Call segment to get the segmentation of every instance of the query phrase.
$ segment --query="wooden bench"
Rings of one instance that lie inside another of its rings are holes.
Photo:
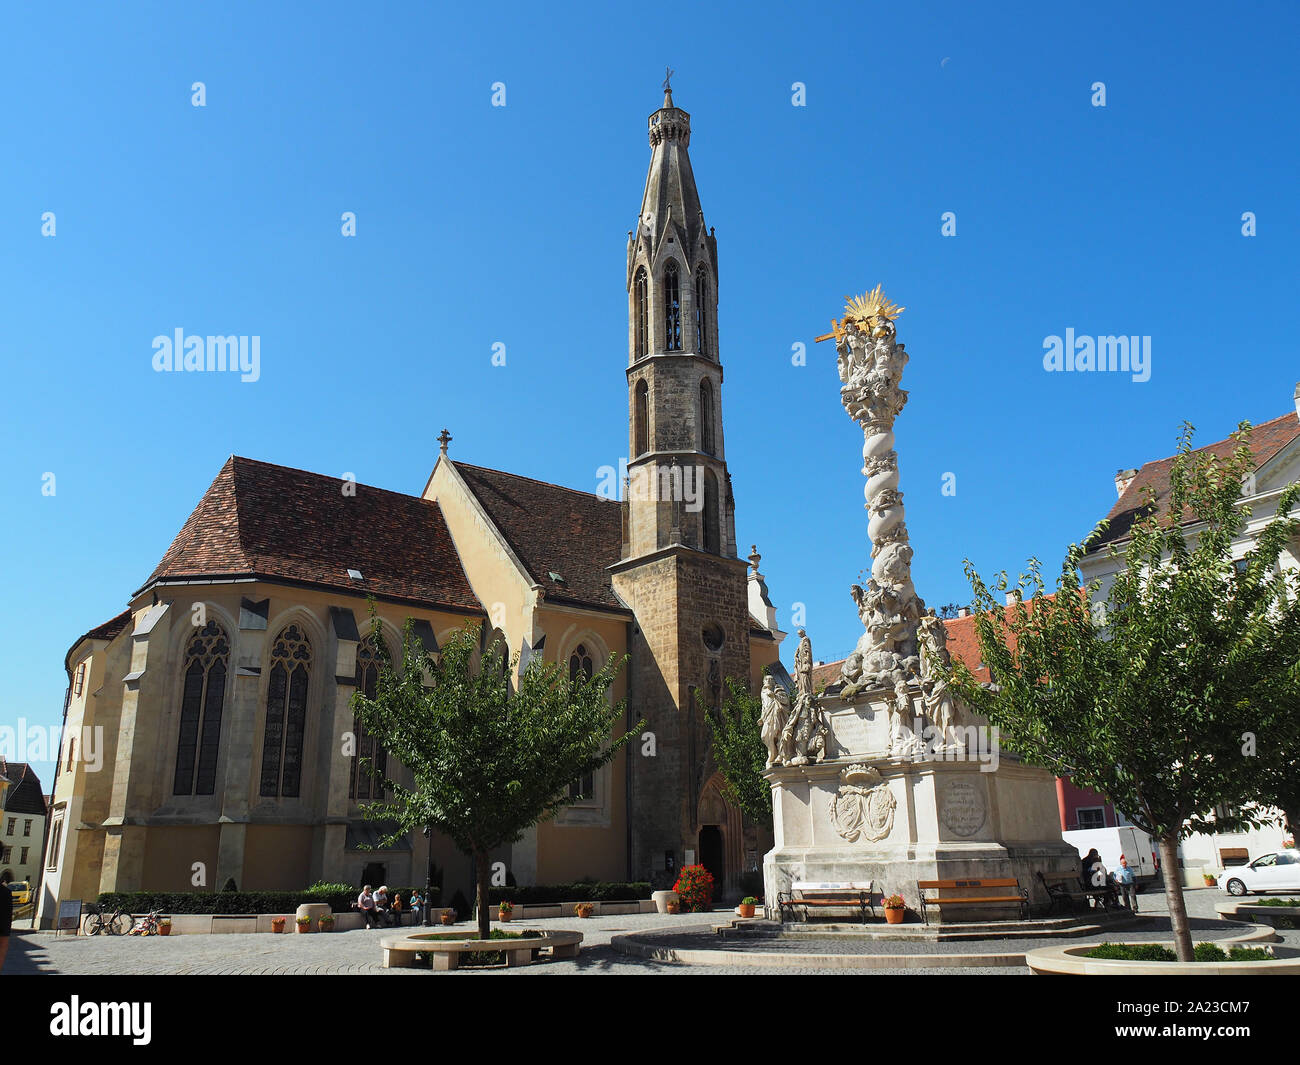
[[[918,881],[917,884],[923,922],[928,925],[928,907],[958,906],[962,907],[992,905],[1005,907],[1014,904],[1019,908],[1022,918],[1027,918],[1029,911],[1028,893],[1015,878],[995,878],[991,879],[965,879]],[[974,889],[984,892],[997,888],[998,894],[927,896],[926,891],[944,892]]]
[[[1035,874],[1048,895],[1050,906],[1049,912],[1054,912],[1058,906],[1066,906],[1073,913],[1077,902],[1086,905],[1090,902],[1095,902],[1104,909],[1113,907],[1117,902],[1114,887],[1097,888],[1085,887],[1079,875],[1074,873],[1044,873],[1039,871]]]
[[[577,932],[554,930],[518,939],[478,940],[473,932],[464,939],[444,940],[427,938],[433,932],[386,937],[380,943],[384,953],[383,968],[415,967],[415,953],[430,954],[433,970],[446,971],[458,969],[460,955],[464,953],[505,952],[507,968],[532,964],[534,951],[548,951],[551,959],[578,958],[584,934]]]
[[[867,923],[868,912],[875,917],[871,896],[873,889],[873,880],[864,882],[853,882],[835,883],[794,881],[791,886],[791,891],[778,893],[778,906],[780,921],[784,923],[786,909],[800,907],[804,908],[804,921],[808,918],[808,908],[845,907],[859,910],[863,924]]]

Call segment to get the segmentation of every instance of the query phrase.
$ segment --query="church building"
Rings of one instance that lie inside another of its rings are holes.
[[[377,848],[386,827],[364,819],[360,805],[382,797],[382,781],[361,769],[361,757],[385,758],[353,718],[350,696],[375,686],[378,666],[368,612],[373,601],[387,642],[396,646],[407,619],[431,652],[467,623],[503,640],[524,667],[535,656],[590,675],[613,656],[630,656],[610,696],[627,700],[627,725],[644,719],[653,743],[631,742],[605,770],[572,785],[573,804],[497,856],[521,886],[593,879],[670,884],[683,863],[702,862],[732,896],[771,844],[770,830],[748,823],[727,798],[709,748],[706,714],[723,699],[728,677],[757,686],[765,666],[780,674],[780,632],[755,553],[740,559],[724,438],[716,238],[705,222],[689,159],[690,119],[668,92],[649,120],[651,159],[637,223],[627,242],[629,471],[621,501],[459,461],[446,431],[424,491],[410,496],[232,455],[123,613],[79,636],[65,656],[69,683],[40,900],[40,923],[51,926],[59,899],[92,900],[102,891],[271,890],[294,890],[316,882],[422,884],[428,856],[444,871],[444,895],[472,884],[471,864],[444,838],[413,834],[394,848]],[[387,776],[408,783],[402,767],[389,762]]]

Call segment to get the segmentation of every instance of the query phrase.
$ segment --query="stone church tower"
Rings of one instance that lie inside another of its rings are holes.
[[[630,719],[645,719],[654,736],[655,754],[643,754],[639,743],[630,749],[631,871],[634,877],[669,883],[686,858],[725,869],[729,889],[741,870],[742,829],[738,811],[724,805],[709,750],[705,715],[724,698],[727,677],[746,683],[751,674],[747,565],[737,557],[733,497],[725,457],[721,397],[723,376],[717,328],[717,240],[706,228],[688,154],[690,119],[666,90],[663,106],[649,117],[651,157],[637,228],[630,232],[627,246],[629,451],[621,560],[610,568],[614,590],[636,615],[630,643]]]

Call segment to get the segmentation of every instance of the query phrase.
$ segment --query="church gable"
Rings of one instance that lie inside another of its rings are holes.
[[[565,602],[626,612],[625,607],[614,594],[606,568],[620,560],[622,530],[621,509],[617,503],[592,494],[456,461],[455,469],[506,543],[549,601]]]

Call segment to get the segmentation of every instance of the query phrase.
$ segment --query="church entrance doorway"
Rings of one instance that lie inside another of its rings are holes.
[[[369,884],[376,889],[380,886],[386,884],[386,863],[367,863],[363,869],[362,880],[362,885]]]
[[[724,889],[725,881],[725,852],[721,827],[714,825],[703,825],[700,830],[698,838],[700,862],[714,878],[714,901],[718,901]]]

